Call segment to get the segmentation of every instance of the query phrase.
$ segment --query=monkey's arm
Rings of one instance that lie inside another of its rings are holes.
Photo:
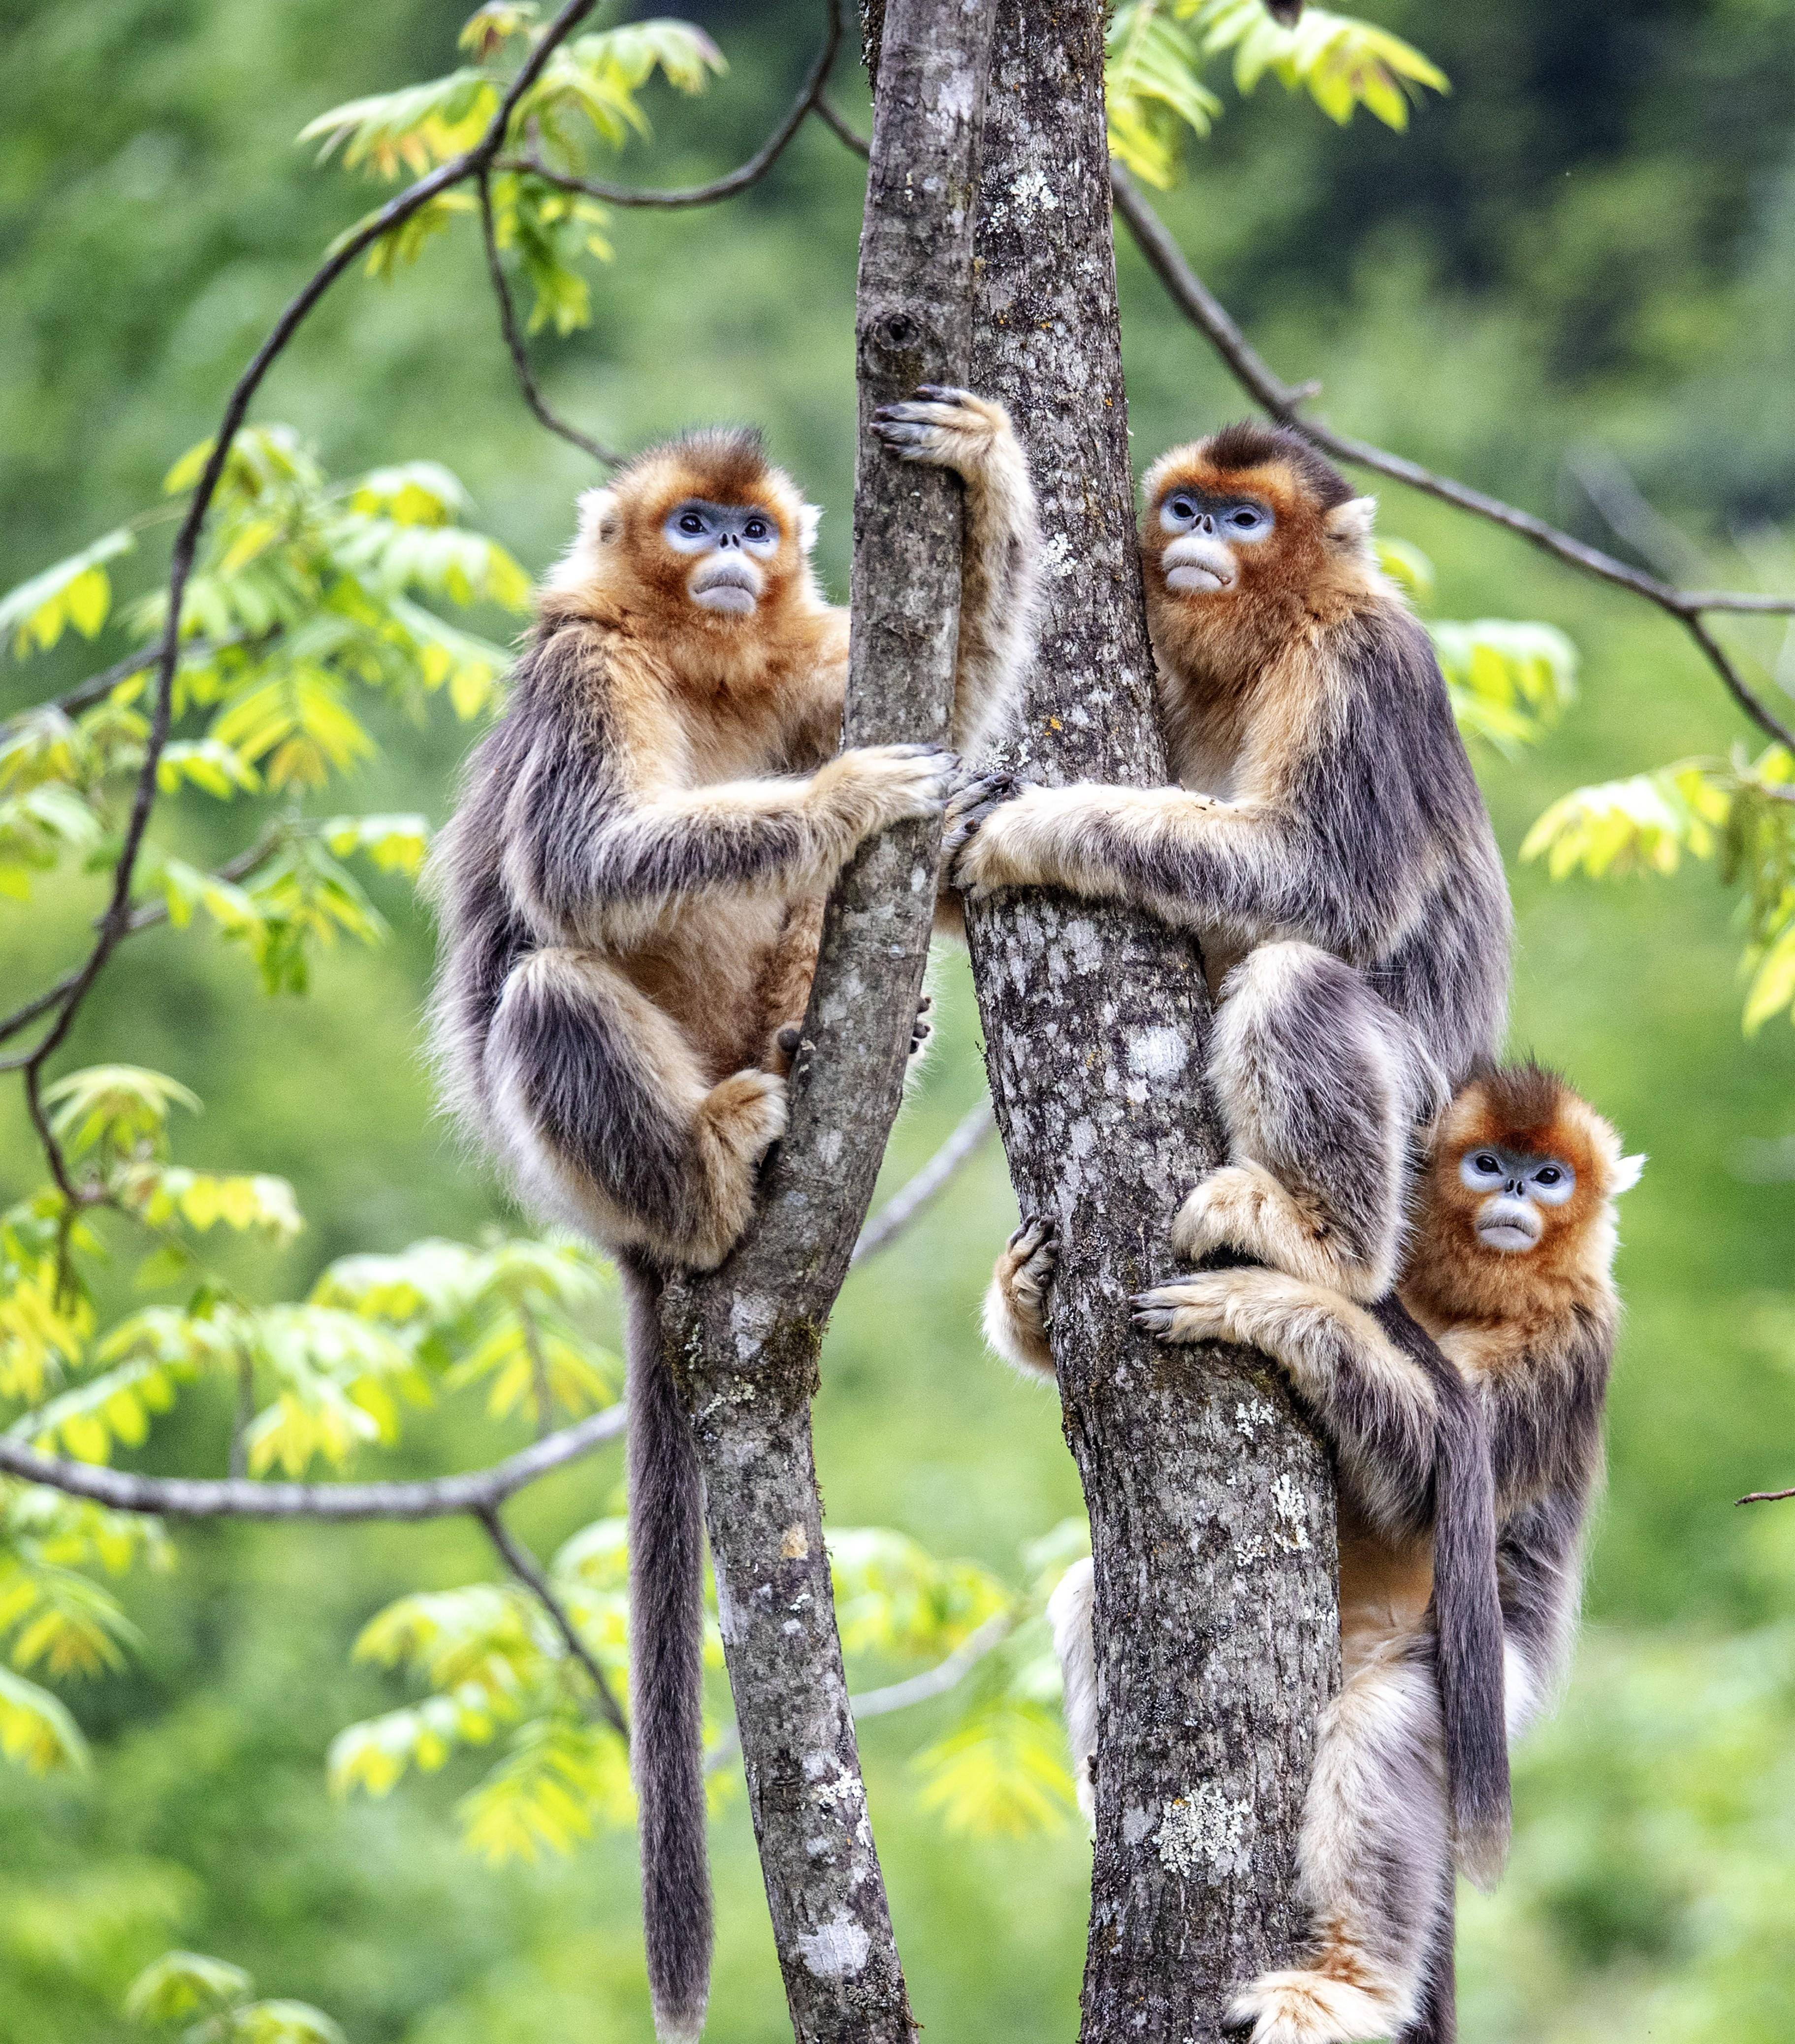
[[[841,755],[807,778],[781,778],[713,786],[630,801],[611,777],[609,788],[581,774],[578,760],[548,747],[516,785],[507,806],[503,874],[514,899],[540,938],[594,943],[640,932],[683,900],[701,893],[801,893],[824,889],[863,838],[901,819],[936,813],[948,787],[951,757],[925,747],[868,747]]]
[[[975,755],[1003,715],[1034,644],[1040,543],[1036,499],[1024,450],[1003,405],[963,390],[926,385],[912,402],[882,408],[874,430],[901,458],[949,468],[961,477],[965,491],[965,516],[951,745],[963,757]]]
[[[1205,1273],[1145,1292],[1135,1301],[1135,1320],[1159,1339],[1177,1344],[1218,1339],[1259,1349],[1279,1363],[1336,1449],[1365,1509],[1383,1531],[1407,1537],[1424,1531],[1432,1520],[1439,1396],[1430,1375],[1399,1347],[1371,1312],[1336,1293],[1276,1271],[1253,1267]]]
[[[1362,883],[1367,869],[1336,858],[1310,817],[1293,804],[1221,801],[1178,788],[1143,790],[1093,784],[1020,789],[992,776],[967,784],[949,808],[948,845],[955,883],[974,898],[1006,886],[1050,886],[1088,897],[1137,902],[1176,928],[1221,928],[1248,945],[1280,936],[1299,936],[1348,956],[1378,953],[1401,925],[1416,886],[1405,873],[1385,893]]]

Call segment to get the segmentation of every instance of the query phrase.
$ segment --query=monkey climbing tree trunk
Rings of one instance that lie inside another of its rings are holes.
[[[823,1330],[846,1272],[897,1108],[928,950],[940,851],[940,823],[901,826],[868,845],[843,876],[830,905],[814,987],[791,1078],[790,1132],[771,1161],[755,1224],[719,1271],[670,1286],[663,1306],[663,1347],[695,1428],[720,1614],[756,1836],[792,2021],[800,2044],[909,2044],[913,2030],[865,1800],[837,1634],[812,1451],[810,1414]],[[886,24],[857,291],[860,413],[846,741],[851,744],[947,739],[959,592],[959,485],[940,472],[902,465],[878,448],[868,429],[873,409],[927,382],[964,382],[970,344],[973,210],[994,0],[892,0]]]
[[[1209,1011],[1195,947],[1132,911],[1030,890],[974,909],[969,929],[994,1101],[1022,1209],[1057,1223],[1060,1247],[1050,1328],[1069,1437],[1085,1488],[1094,1536],[1101,1715],[1097,1835],[1082,2034],[1088,2044],[1209,2044],[1235,1986],[1291,1957],[1304,1927],[1292,1890],[1294,1848],[1319,1713],[1337,1678],[1333,1489],[1325,1458],[1274,1377],[1242,1350],[1157,1348],[1131,1327],[1128,1298],[1170,1267],[1167,1229],[1179,1200],[1218,1158],[1216,1128],[1202,1089]],[[1132,521],[1102,92],[1103,0],[1000,0],[984,144],[973,382],[1010,405],[1030,452],[1046,538],[1047,614],[1014,758],[1035,778],[1154,783],[1165,780]]]

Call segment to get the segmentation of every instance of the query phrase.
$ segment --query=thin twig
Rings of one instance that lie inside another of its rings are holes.
[[[865,1224],[852,1251],[849,1265],[850,1270],[885,1248],[915,1219],[995,1129],[994,1114],[988,1100],[964,1116],[935,1154]]]
[[[273,364],[322,297],[363,252],[436,196],[488,168],[503,141],[513,113],[555,51],[592,7],[594,0],[566,0],[522,64],[479,142],[395,196],[341,240],[284,309],[227,398],[212,448],[174,541],[168,577],[166,620],[156,658],[156,684],[150,731],[114,874],[111,896],[94,945],[71,983],[51,1027],[23,1068],[27,1110],[57,1187],[71,1208],[94,1204],[92,1189],[76,1188],[41,1100],[43,1068],[67,1035],[86,997],[129,927],[132,882],[157,790],[157,768],[169,735],[183,598],[204,524],[248,405]]]
[[[1795,1497],[1795,1488],[1773,1491],[1748,1493],[1735,1500],[1735,1504],[1740,1505],[1762,1502],[1780,1501]]]
[[[1007,1636],[1015,1623],[1015,1614],[1006,1608],[988,1619],[938,1665],[912,1677],[852,1696],[850,1700],[856,1720],[891,1713],[936,1697],[952,1689]]]
[[[1795,752],[1795,733],[1756,697],[1701,620],[1708,611],[1795,612],[1795,597],[1768,598],[1740,594],[1682,590],[1492,496],[1301,416],[1301,406],[1313,389],[1286,386],[1255,351],[1231,316],[1193,270],[1167,229],[1123,169],[1111,166],[1116,207],[1172,299],[1213,344],[1238,382],[1267,412],[1337,459],[1385,475],[1510,530],[1573,567],[1639,595],[1682,623],[1746,716],[1778,743]]]
[[[827,98],[819,94],[813,110],[826,127],[852,152],[865,160],[871,160],[871,144],[854,129]]]
[[[856,1721],[901,1710],[946,1693],[963,1681],[973,1668],[1006,1638],[1014,1624],[1014,1613],[1004,1610],[989,1619],[939,1664],[913,1677],[849,1697],[850,1708]],[[731,1762],[740,1752],[740,1739],[732,1726],[705,1754],[705,1772],[714,1773]]]
[[[498,308],[502,329],[524,401],[534,416],[547,429],[581,449],[601,466],[613,468],[620,465],[623,458],[559,418],[548,405],[536,381],[498,249],[488,174],[482,172],[478,184],[482,233],[489,275]]]
[[[510,1571],[535,1596],[555,1624],[569,1650],[592,1681],[599,1712],[628,1743],[628,1724],[602,1667],[580,1635],[569,1613],[532,1556],[505,1527],[496,1505],[475,1512],[475,1515]]]
[[[418,1481],[309,1485],[238,1480],[152,1477],[43,1454],[12,1436],[0,1436],[0,1471],[116,1510],[186,1519],[231,1517],[338,1523],[367,1520],[419,1521],[491,1509],[540,1477],[621,1436],[626,1420],[621,1404],[590,1416],[485,1470]]]
[[[843,0],[825,0],[828,23],[825,36],[796,99],[778,126],[754,154],[733,171],[700,186],[673,188],[637,188],[581,177],[554,169],[533,153],[496,160],[494,168],[535,176],[565,191],[582,194],[623,209],[678,209],[705,206],[734,197],[755,184],[772,168],[813,110],[824,113],[821,94],[843,36]]]

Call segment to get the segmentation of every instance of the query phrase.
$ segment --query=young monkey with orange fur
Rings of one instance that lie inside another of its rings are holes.
[[[1023,786],[991,776],[957,794],[948,818],[955,881],[971,894],[1032,885],[1132,901],[1199,937],[1219,1009],[1209,1073],[1231,1136],[1234,1160],[1193,1192],[1176,1221],[1174,1247],[1193,1260],[1223,1245],[1366,1300],[1382,1297],[1396,1278],[1413,1137],[1474,1066],[1497,1055],[1506,1001],[1510,913],[1500,859],[1428,638],[1378,567],[1369,540],[1372,507],[1292,430],[1240,425],[1163,456],[1145,477],[1140,552],[1174,787]]]
[[[1139,1321],[1167,1342],[1228,1341],[1259,1349],[1278,1362],[1336,1449],[1340,1484],[1340,1602],[1344,1685],[1324,1715],[1299,1849],[1300,1877],[1315,1923],[1315,1950],[1305,1968],[1261,1978],[1239,1997],[1233,2014],[1255,2044],[1348,2044],[1348,2040],[1450,2034],[1451,1857],[1467,1842],[1452,1835],[1436,1662],[1444,1641],[1436,1585],[1438,1438],[1447,1413],[1432,1357],[1404,1319],[1278,1270],[1223,1270],[1166,1284],[1136,1301]],[[1488,1070],[1461,1089],[1441,1122],[1420,1184],[1400,1301],[1482,1409],[1493,1475],[1497,1570],[1505,1642],[1501,1705],[1511,1739],[1541,1710],[1566,1658],[1576,1619],[1583,1529],[1602,1472],[1601,1420],[1620,1311],[1612,1277],[1616,1198],[1637,1181],[1644,1158],[1624,1156],[1614,1130],[1555,1076],[1531,1064]],[[1081,1649],[1075,1625],[1066,1632],[1074,1653],[1091,1658],[1087,1619]],[[1073,1668],[1067,1694],[1092,1686]]]
[[[444,929],[434,1032],[449,1097],[538,1212],[578,1227],[618,1255],[628,1296],[633,1735],[652,1996],[663,2038],[695,2036],[707,1998],[710,1923],[700,1736],[701,1512],[697,1463],[659,1349],[655,1299],[667,1268],[717,1265],[749,1220],[761,1158],[784,1129],[787,1032],[805,1013],[828,890],[862,841],[901,820],[939,813],[956,766],[952,752],[914,744],[840,751],[849,616],[822,600],[809,563],[817,517],[750,432],[697,432],[647,453],[582,501],[578,536],[540,595],[539,625],[516,673],[506,715],[474,754],[434,865]],[[880,413],[874,430],[898,457],[952,469],[966,486],[962,595],[951,744],[970,752],[1002,713],[1010,682],[1029,652],[1039,547],[1027,463],[1003,408],[963,392],[931,387]]]

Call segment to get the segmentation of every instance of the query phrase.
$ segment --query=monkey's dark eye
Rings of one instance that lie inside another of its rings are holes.
[[[1481,1173],[1489,1174],[1499,1174],[1501,1169],[1500,1160],[1490,1153],[1479,1153],[1472,1160],[1474,1168]]]
[[[1250,507],[1238,507],[1228,514],[1228,524],[1240,531],[1251,531],[1257,528],[1262,522],[1262,513]]]
[[[758,540],[769,536],[769,529],[765,521],[756,518],[748,521],[744,530],[748,539]]]
[[[1188,499],[1182,498],[1174,498],[1170,502],[1167,508],[1174,517],[1184,519],[1194,516],[1194,507]]]
[[[701,535],[704,530],[703,520],[696,513],[688,512],[681,516],[678,521],[679,529],[684,533],[693,536]]]
[[[1537,1183],[1546,1185],[1555,1185],[1560,1182],[1563,1174],[1559,1168],[1554,1166],[1547,1166],[1540,1169],[1534,1174]]]

